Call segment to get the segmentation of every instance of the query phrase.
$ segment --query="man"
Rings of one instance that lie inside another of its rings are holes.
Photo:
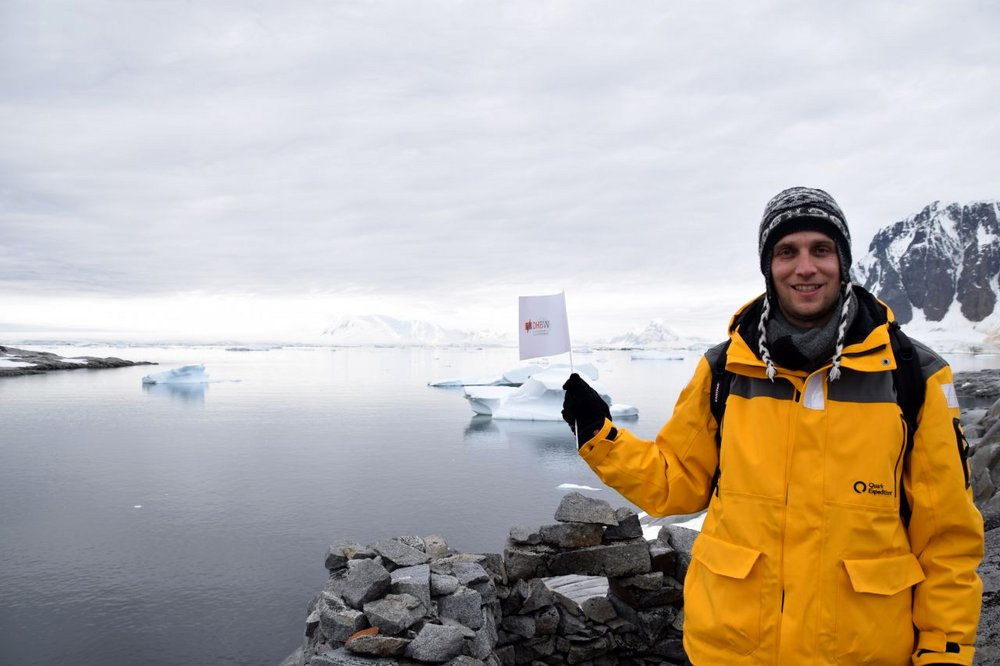
[[[759,229],[759,255],[767,292],[740,309],[730,322],[730,343],[708,350],[654,442],[613,426],[606,403],[576,374],[567,381],[563,417],[580,432],[580,454],[602,480],[652,515],[686,514],[709,508],[702,531],[694,543],[684,591],[684,646],[695,666],[834,664],[899,666],[972,665],[982,592],[976,570],[983,553],[983,521],[972,500],[951,370],[939,356],[914,341],[925,393],[911,450],[892,372],[897,366],[890,339],[891,310],[850,280],[851,248],[846,218],[832,196],[819,189],[791,188],[768,202]],[[724,353],[729,391],[717,444],[717,422],[711,410],[712,367]]]

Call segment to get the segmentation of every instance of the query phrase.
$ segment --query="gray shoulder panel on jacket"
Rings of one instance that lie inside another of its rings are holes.
[[[910,338],[919,361],[922,375],[925,381],[931,376],[949,364],[942,357],[929,347],[916,339]]]
[[[730,341],[727,340],[712,347],[705,352],[704,355],[710,366],[714,367],[716,362],[726,349]]]

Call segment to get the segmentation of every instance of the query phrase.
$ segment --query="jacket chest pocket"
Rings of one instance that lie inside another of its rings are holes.
[[[759,551],[724,541],[703,532],[696,540],[692,549],[692,562],[684,583],[685,620],[684,631],[694,641],[703,641],[740,655],[750,654],[760,643],[763,568]]]
[[[824,490],[826,501],[884,510],[893,510],[898,507],[902,475],[906,462],[905,457],[907,437],[906,424],[895,404],[868,405],[866,410],[852,405],[844,408],[838,418],[830,420],[830,431],[826,443],[824,459],[825,475]]]

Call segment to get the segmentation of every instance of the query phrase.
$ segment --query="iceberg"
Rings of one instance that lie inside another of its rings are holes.
[[[540,421],[562,421],[561,411],[565,393],[562,387],[570,373],[568,368],[558,366],[534,374],[519,387],[499,386],[486,386],[464,391],[474,413],[498,419]],[[633,406],[614,403],[604,388],[591,377],[587,377],[588,382],[610,406],[612,418],[638,418],[638,409]]]
[[[450,378],[427,383],[432,387],[496,386],[513,387],[520,386],[533,375],[542,371],[558,369],[568,369],[569,365],[561,364],[555,364],[551,366],[545,366],[537,364],[530,364],[523,366],[519,366],[505,371],[498,376],[494,375],[475,378]],[[591,364],[583,364],[573,369],[582,376],[594,379],[598,378],[598,370]]]
[[[166,371],[147,375],[142,378],[142,383],[146,385],[153,384],[201,384],[209,382],[209,377],[203,364],[192,365],[184,366]]]

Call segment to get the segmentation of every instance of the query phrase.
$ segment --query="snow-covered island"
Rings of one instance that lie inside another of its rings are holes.
[[[62,357],[54,353],[21,349],[12,347],[0,346],[0,377],[6,377],[39,374],[57,370],[97,369],[127,367],[139,365],[156,365],[156,363],[141,361],[137,362],[114,357],[101,358],[92,356]]]

